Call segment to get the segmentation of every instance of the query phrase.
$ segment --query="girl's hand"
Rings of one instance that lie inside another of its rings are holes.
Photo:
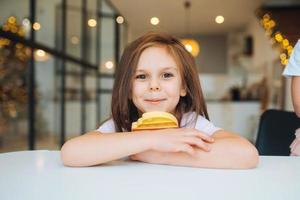
[[[164,164],[163,159],[164,161],[164,156],[168,153],[163,153],[156,151],[152,150],[148,150],[148,151],[143,152],[129,156],[130,159],[135,161],[139,161],[148,163],[157,164]]]
[[[195,155],[195,151],[193,147],[198,147],[198,148],[208,152],[210,149],[208,143],[214,142],[213,138],[195,129],[187,128],[179,128],[175,129],[164,129],[146,132],[147,140],[150,144],[151,150],[163,152],[185,152],[191,155]]]

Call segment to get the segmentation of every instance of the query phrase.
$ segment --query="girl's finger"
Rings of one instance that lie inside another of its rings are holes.
[[[211,143],[215,141],[214,140],[212,137],[201,132],[196,130],[193,130],[191,135],[198,137],[206,141]]]
[[[138,157],[136,155],[132,155],[128,157],[132,160],[138,160]]]
[[[194,145],[203,150],[207,152],[211,151],[210,150],[209,146],[204,142],[202,141],[203,140],[196,137],[187,137],[183,139],[184,142],[190,145]]]
[[[186,144],[177,144],[177,146],[175,152],[185,152],[193,156],[195,155],[195,150],[190,145]]]

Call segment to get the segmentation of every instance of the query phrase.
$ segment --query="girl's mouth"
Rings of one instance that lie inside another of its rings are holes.
[[[165,99],[146,99],[145,101],[151,104],[156,104],[154,105],[161,103],[161,102],[167,100]]]

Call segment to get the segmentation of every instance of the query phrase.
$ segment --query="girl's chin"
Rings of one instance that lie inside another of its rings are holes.
[[[164,112],[173,113],[173,112],[166,109],[158,108],[150,108],[148,109],[143,109],[145,110],[141,113],[151,112],[156,111]]]

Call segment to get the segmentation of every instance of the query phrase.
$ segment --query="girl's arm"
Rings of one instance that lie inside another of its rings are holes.
[[[185,153],[165,153],[154,151],[149,151],[145,152],[135,155],[131,156],[132,159],[150,163],[161,164],[175,165],[196,167],[211,168],[219,168],[240,169],[253,168],[257,166],[259,159],[258,153],[255,147],[251,143],[239,136],[225,131],[217,131],[213,136],[216,142],[209,144],[211,150],[209,152],[205,152],[202,150],[197,148],[195,156],[192,156]]]
[[[142,134],[138,135],[134,135],[129,133],[114,133],[104,134],[97,131],[93,131],[67,141],[61,148],[61,158],[65,166],[73,166],[77,167],[84,166],[90,166],[108,162],[114,160],[134,154],[149,150],[149,146],[145,142],[142,136]]]
[[[300,76],[294,76],[292,79],[292,99],[294,107],[295,112],[300,119]]]
[[[207,143],[203,141],[212,142],[210,137],[205,135],[202,133],[193,129],[187,129],[183,130],[179,129],[164,129],[166,130],[148,131],[143,131],[115,133],[109,133],[105,134],[95,131],[83,135],[72,139],[66,142],[61,149],[61,157],[64,165],[71,166],[90,166],[104,163],[131,155],[140,153],[146,151],[153,150],[161,152],[185,152],[189,154],[194,154],[195,152],[191,144],[206,151],[208,151]]]

